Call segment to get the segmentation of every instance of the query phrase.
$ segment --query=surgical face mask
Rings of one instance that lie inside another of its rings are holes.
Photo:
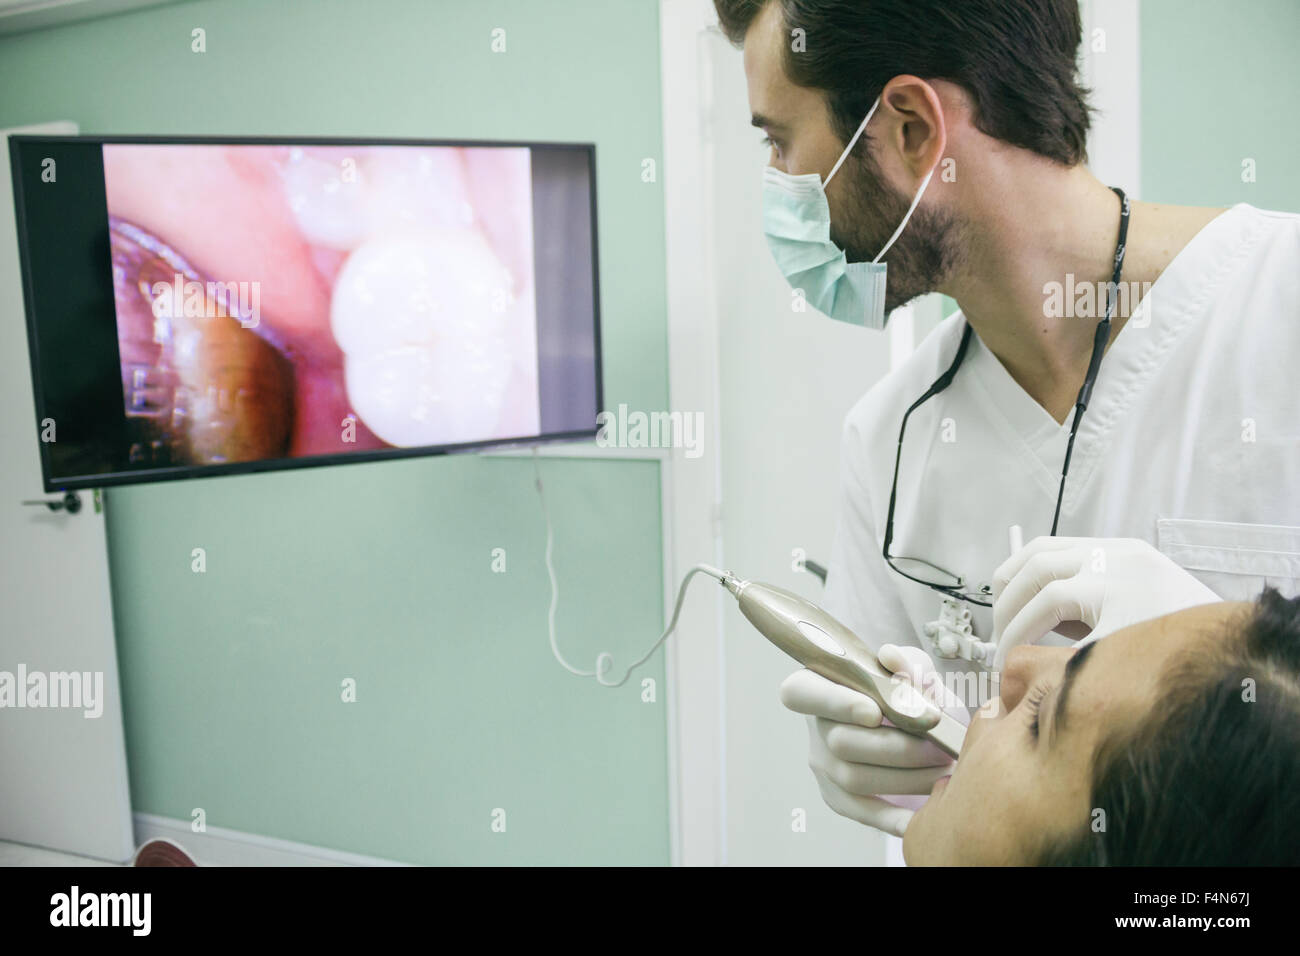
[[[898,239],[921,199],[935,169],[926,174],[901,224],[874,260],[868,263],[848,263],[846,253],[830,239],[830,213],[825,189],[856,144],[880,102],[878,97],[823,183],[817,174],[791,175],[770,166],[765,169],[763,188],[763,221],[765,235],[779,268],[793,288],[802,291],[808,303],[831,318],[876,329],[884,328],[887,317],[885,313],[886,263],[879,261]]]

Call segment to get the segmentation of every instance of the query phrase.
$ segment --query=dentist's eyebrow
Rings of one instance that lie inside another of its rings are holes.
[[[783,125],[759,113],[754,113],[751,117],[751,125],[760,128],[766,128],[776,130],[783,130],[787,128]]]
[[[1049,737],[1049,747],[1054,743],[1059,731],[1064,729],[1067,700],[1072,687],[1092,651],[1098,644],[1094,641],[1072,655],[1065,665],[1063,680],[1058,689],[1052,714],[1051,729]]]

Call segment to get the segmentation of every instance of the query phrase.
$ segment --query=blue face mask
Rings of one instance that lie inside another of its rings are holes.
[[[897,240],[915,210],[935,170],[925,176],[902,223],[871,263],[849,263],[843,250],[830,239],[830,214],[825,188],[850,153],[880,103],[878,97],[823,183],[817,174],[792,175],[769,166],[765,169],[763,187],[763,229],[777,264],[792,287],[803,292],[807,302],[831,318],[879,330],[885,327],[886,263],[879,261]]]

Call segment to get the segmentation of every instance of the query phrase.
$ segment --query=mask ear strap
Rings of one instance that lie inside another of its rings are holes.
[[[880,98],[878,97],[850,140],[847,146],[838,159],[822,185],[824,190],[850,153],[865,129],[867,124],[876,110],[880,102]]]
[[[938,165],[937,163],[924,178],[908,210],[901,223],[880,252],[872,261],[876,263],[885,255],[899,237],[916,209]]]

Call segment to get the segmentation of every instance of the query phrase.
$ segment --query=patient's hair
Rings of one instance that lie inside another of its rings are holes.
[[[846,143],[884,87],[895,76],[910,74],[927,80],[944,79],[961,86],[973,99],[975,125],[985,134],[1071,167],[1085,160],[1090,116],[1086,89],[1079,84],[1077,59],[1082,33],[1079,0],[756,0],[713,0],[721,28],[732,43],[740,46],[758,14],[770,3],[779,4],[787,37],[793,29],[802,30],[805,42],[798,52],[786,43],[783,59],[786,76],[797,86],[824,91],[837,134]]]
[[[1065,841],[1047,846],[1039,862],[1045,865],[1295,865],[1300,862],[1300,598],[1287,599],[1268,587],[1244,616],[1233,621],[1209,655],[1199,653],[1168,667],[1161,680],[1165,689],[1143,725],[1110,737],[1094,758],[1090,807],[1104,812],[1104,830],[1093,831],[1093,821]]]

